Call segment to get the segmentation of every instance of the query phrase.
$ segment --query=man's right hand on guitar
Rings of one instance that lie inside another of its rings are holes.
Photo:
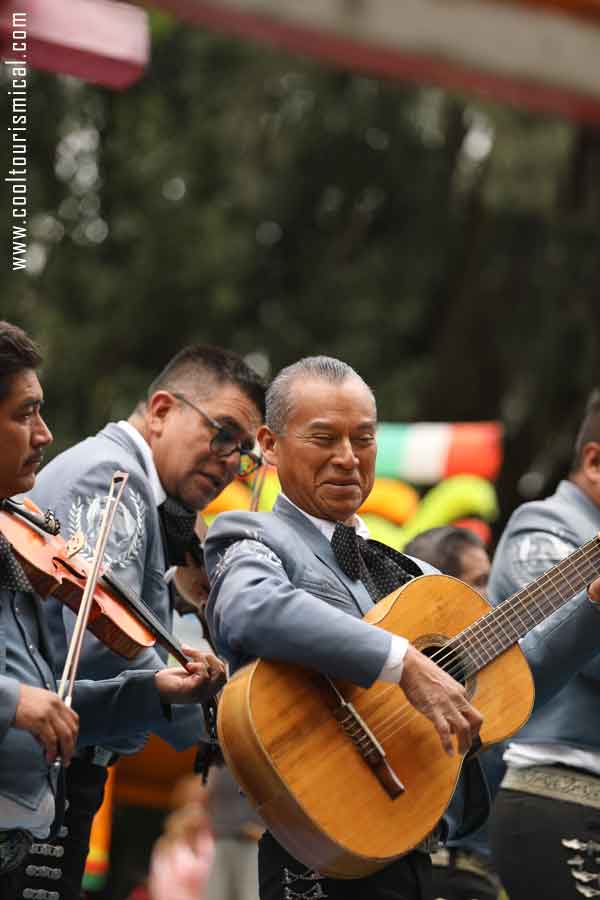
[[[588,596],[591,602],[596,604],[600,604],[600,576],[593,581],[589,584],[588,589]]]
[[[451,736],[455,734],[458,741],[458,749],[461,754],[467,753],[478,735],[483,720],[481,714],[468,702],[465,688],[431,660],[410,644],[405,657],[400,685],[412,706],[429,718],[438,733],[444,750],[450,757],[455,753]]]

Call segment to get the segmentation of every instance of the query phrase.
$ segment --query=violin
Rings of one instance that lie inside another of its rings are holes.
[[[0,531],[4,534],[36,593],[43,598],[51,596],[66,604],[74,613],[78,611],[90,572],[90,565],[80,552],[83,546],[83,535],[77,535],[66,541],[59,535],[60,523],[50,511],[44,513],[27,497],[22,504],[9,499],[0,500]],[[91,610],[87,626],[98,639],[116,653],[127,659],[133,659],[142,651],[158,644],[164,647],[185,667],[189,661],[177,639],[171,635],[147,605],[112,573],[105,572],[99,579],[94,591]]]

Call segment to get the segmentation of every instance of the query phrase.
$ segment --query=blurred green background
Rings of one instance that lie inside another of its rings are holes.
[[[501,419],[506,428],[505,463],[498,487],[503,519],[518,502],[547,491],[565,467],[587,392],[599,381],[597,348],[600,335],[600,133],[592,128],[450,94],[438,88],[410,86],[334,70],[305,59],[214,35],[154,14],[152,63],[140,83],[120,94],[66,78],[32,72],[29,95],[29,273],[6,274],[0,287],[0,314],[30,330],[45,350],[46,415],[55,435],[55,452],[129,410],[158,369],[186,342],[216,342],[238,350],[266,375],[303,355],[324,352],[353,364],[376,390],[381,419],[400,421]],[[0,224],[0,237],[8,258],[10,221],[6,215]]]

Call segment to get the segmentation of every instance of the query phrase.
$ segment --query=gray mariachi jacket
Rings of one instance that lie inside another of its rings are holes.
[[[83,531],[87,542],[82,554],[90,556],[93,551],[103,510],[102,498],[106,496],[112,476],[117,469],[129,472],[129,478],[107,547],[107,555],[116,576],[147,604],[168,630],[173,626],[169,590],[164,578],[167,566],[158,511],[142,455],[132,439],[121,427],[111,422],[101,431],[60,454],[41,470],[31,497],[42,509],[51,508],[61,522],[63,536],[69,537],[79,530]],[[207,735],[201,708],[195,705],[173,706],[173,721],[149,722],[147,728],[125,742],[113,740],[110,728],[95,743],[123,753],[132,753],[142,748],[151,729],[179,751],[191,746]],[[141,653],[130,662],[110,650],[88,632],[86,636],[78,677],[96,679],[112,678],[127,669],[160,669],[166,664],[167,652],[158,646]],[[45,603],[58,669],[62,670],[75,618],[66,606],[50,598]]]
[[[533,669],[536,685],[536,706],[528,723],[511,741],[536,743],[559,742],[590,750],[600,751],[600,613],[582,593],[570,601],[520,642]],[[497,549],[491,575],[489,594],[491,603],[496,604],[538,577],[600,531],[600,509],[571,481],[562,481],[553,495],[544,500],[524,504],[515,511],[509,521]]]
[[[391,642],[391,634],[360,619],[374,605],[363,583],[351,580],[340,570],[329,542],[310,520],[280,496],[272,513],[231,512],[219,515],[210,529],[205,544],[205,558],[212,587],[207,610],[209,625],[218,650],[229,662],[233,671],[256,657],[276,659],[300,664],[336,678],[350,681],[364,687],[371,687],[386,662]],[[464,816],[465,792],[463,782],[445,816],[449,837],[479,826],[488,813],[488,796],[479,767],[476,763],[465,767],[469,772],[469,807]],[[414,560],[426,575],[437,571],[423,561]]]
[[[13,723],[19,697],[19,686],[23,683],[34,687],[57,690],[48,630],[42,603],[35,594],[0,590],[0,796],[9,798],[32,810],[36,810],[49,784],[55,787],[56,769],[48,766],[42,746],[29,732],[13,728]],[[80,717],[80,735],[86,743],[97,743],[107,727],[116,736],[126,736],[153,723],[160,723],[164,718],[164,711],[155,685],[154,670],[130,672],[107,681],[76,681],[73,704]]]

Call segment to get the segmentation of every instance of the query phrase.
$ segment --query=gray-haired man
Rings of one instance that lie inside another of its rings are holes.
[[[204,549],[212,585],[207,612],[217,647],[235,669],[256,657],[277,659],[309,667],[329,676],[368,687],[377,679],[398,683],[413,706],[431,720],[445,749],[453,753],[453,734],[463,754],[480,732],[481,716],[468,701],[465,689],[405,640],[361,620],[374,601],[420,573],[436,571],[427,565],[362,539],[365,524],[355,514],[373,485],[376,450],[376,409],[372,392],[352,368],[337,360],[319,357],[300,361],[279,374],[268,391],[266,425],[257,433],[265,459],[277,468],[283,492],[271,514],[229,513],[221,515],[210,529]],[[350,881],[320,877],[293,858],[267,833],[261,842],[259,861],[261,900],[292,900],[300,897],[417,899],[427,895],[428,861],[424,852],[414,851],[370,878]],[[547,697],[558,687],[553,668],[558,655],[563,680],[596,654],[600,635],[600,615],[584,596],[565,613],[570,622],[560,647],[545,654],[545,642],[532,632],[526,640],[536,679]],[[481,823],[487,813],[487,801],[476,760],[462,768],[470,771],[472,793],[459,789],[445,815],[442,830],[450,837],[460,836]],[[599,578],[589,590],[600,596]]]
[[[374,601],[421,572],[434,572],[432,568],[399,554],[374,558],[361,578],[350,577],[344,566],[345,540],[355,534],[367,537],[365,525],[355,513],[372,488],[375,470],[377,417],[373,393],[355,371],[339,360],[321,357],[306,359],[284,370],[273,382],[267,396],[267,423],[258,434],[265,460],[276,466],[283,492],[271,514],[231,513],[221,515],[209,531],[205,549],[208,569],[213,584],[207,611],[217,646],[234,669],[257,656],[299,663],[328,675],[369,687],[378,678],[401,684],[411,703],[431,719],[447,752],[453,752],[451,736],[455,734],[464,753],[478,733],[481,717],[468,701],[463,687],[407,642],[361,620]],[[421,898],[426,896],[430,862],[425,852],[412,851],[399,862],[367,878],[356,881],[339,881],[308,871],[267,833],[260,842],[259,860],[261,900],[283,900],[301,897]],[[486,814],[486,796],[481,783],[480,808],[468,811],[481,819]],[[455,820],[449,827],[461,827]]]

